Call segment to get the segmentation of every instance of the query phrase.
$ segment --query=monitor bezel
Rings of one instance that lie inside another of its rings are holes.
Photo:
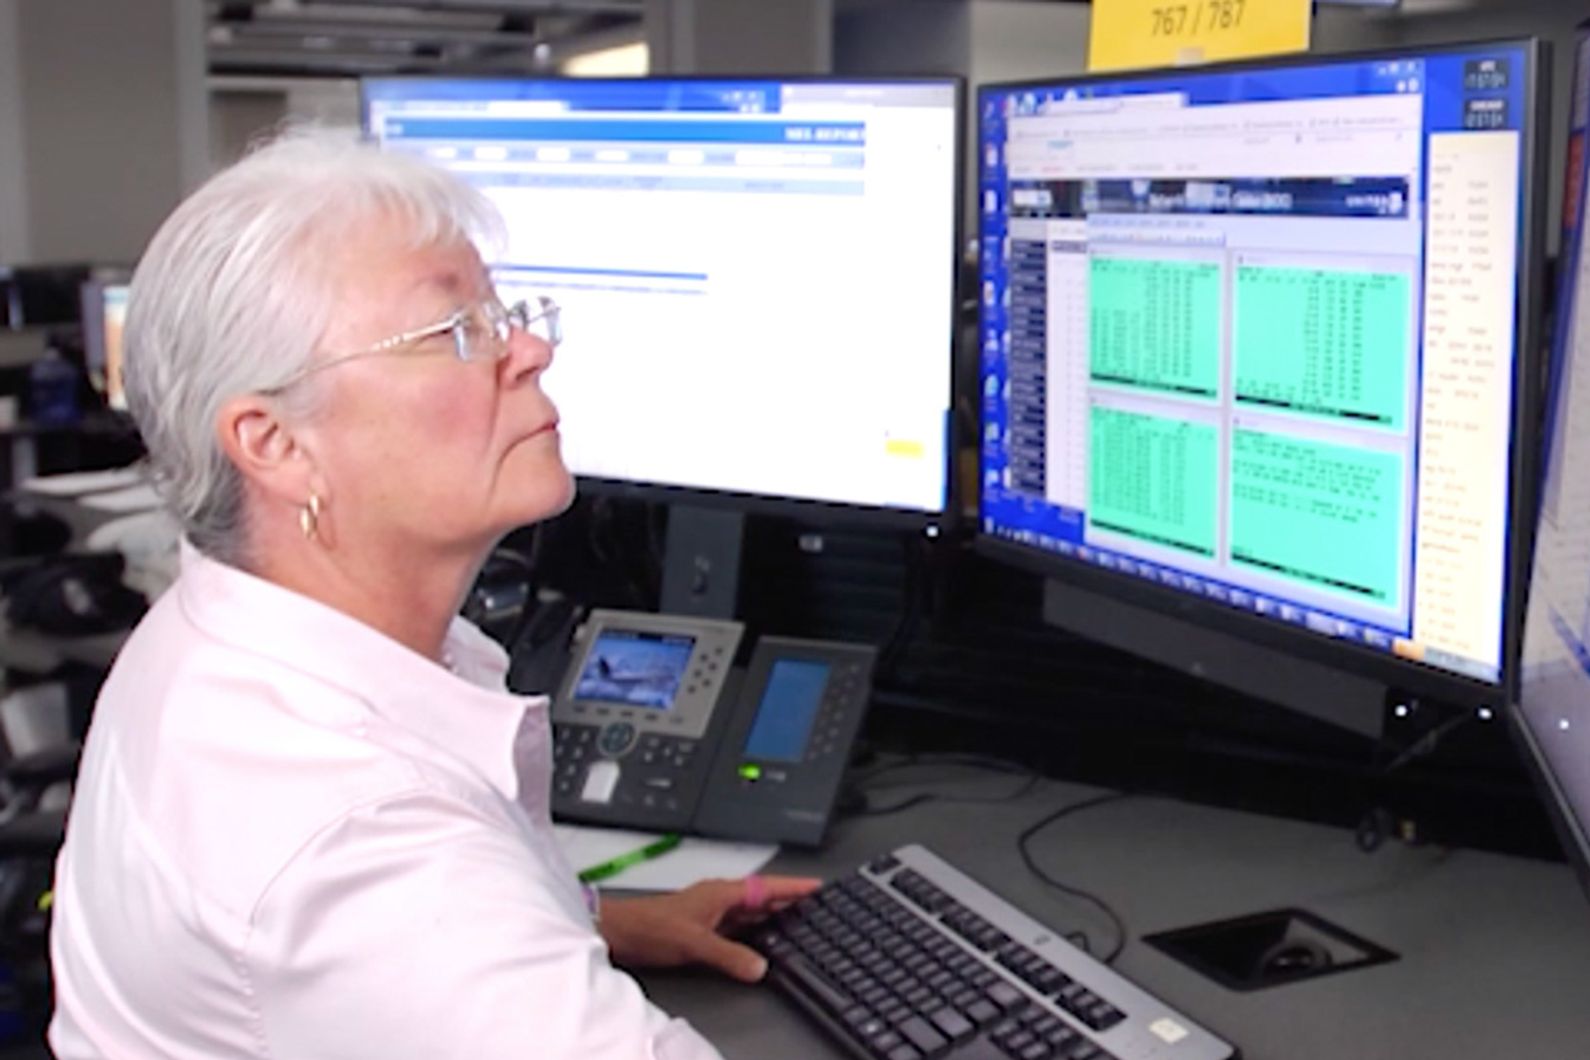
[[[967,79],[959,75],[932,74],[847,76],[832,74],[717,73],[605,77],[535,76],[478,76],[368,75],[360,78],[360,125],[365,137],[373,137],[370,121],[371,85],[380,84],[472,83],[485,85],[537,83],[557,85],[749,82],[875,86],[937,85],[952,88],[953,156],[950,245],[946,265],[950,269],[949,340],[944,368],[946,381],[945,436],[942,503],[937,509],[923,509],[737,491],[697,486],[576,474],[577,491],[582,494],[656,504],[679,505],[789,518],[817,526],[869,526],[884,529],[932,531],[957,522],[964,504],[956,470],[961,434],[956,413],[955,375],[962,348],[960,264],[965,240],[963,205],[967,191]]]
[[[1274,649],[1382,682],[1395,694],[1426,696],[1454,705],[1501,708],[1515,695],[1519,680],[1518,665],[1532,545],[1538,447],[1533,427],[1542,408],[1540,373],[1541,309],[1547,164],[1545,153],[1549,120],[1539,113],[1549,102],[1549,53],[1538,37],[1508,38],[1405,47],[1303,54],[1182,68],[1158,68],[984,84],[978,87],[975,123],[979,189],[984,177],[983,104],[987,94],[1029,88],[1050,88],[1207,75],[1456,54],[1491,48],[1522,49],[1527,59],[1520,150],[1522,168],[1517,283],[1515,287],[1515,343],[1509,465],[1509,513],[1503,588],[1504,614],[1500,676],[1494,683],[1356,645],[1274,619],[1266,619],[1143,579],[989,534],[983,528],[981,446],[977,479],[977,516],[973,548],[989,558],[1096,591],[1110,593],[1127,602]],[[978,401],[979,439],[986,413]],[[979,336],[984,308],[979,301]]]
[[[1563,242],[1559,249],[1554,333],[1550,342],[1547,382],[1542,395],[1542,427],[1538,475],[1540,490],[1535,507],[1536,526],[1544,519],[1545,491],[1554,444],[1563,425],[1565,400],[1561,390],[1567,365],[1572,357],[1571,343],[1574,318],[1568,311],[1571,295],[1582,294],[1584,301],[1575,309],[1590,312],[1590,289],[1578,292],[1575,282],[1590,241],[1586,239],[1585,223],[1590,223],[1590,195],[1581,190],[1576,217],[1564,213]],[[1530,711],[1524,705],[1525,683],[1520,673],[1519,685],[1507,709],[1509,731],[1568,861],[1584,894],[1590,898],[1590,806],[1581,812],[1559,779],[1559,775]],[[1573,76],[1590,76],[1590,69],[1578,65],[1578,44],[1586,40],[1581,35],[1569,60]],[[1580,157],[1577,173],[1567,172],[1568,183],[1590,177],[1590,159]],[[1538,601],[1532,617],[1526,605],[1525,620],[1549,621],[1546,604]],[[1581,34],[1590,33],[1590,18],[1577,27]],[[1537,575],[1530,564],[1531,589]],[[1575,162],[1570,152],[1568,165]]]
[[[1562,787],[1546,753],[1520,705],[1515,702],[1508,710],[1508,727],[1514,741],[1521,749],[1526,771],[1532,780],[1565,855],[1585,895],[1590,899],[1590,823],[1573,810],[1573,801]]]

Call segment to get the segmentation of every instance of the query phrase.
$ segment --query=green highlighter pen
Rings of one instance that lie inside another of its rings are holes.
[[[678,834],[670,833],[643,847],[620,855],[579,872],[577,877],[581,883],[591,883],[607,879],[636,864],[659,857],[678,846],[682,837]]]

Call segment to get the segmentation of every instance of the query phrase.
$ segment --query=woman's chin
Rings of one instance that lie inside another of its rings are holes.
[[[539,522],[556,516],[568,510],[576,495],[575,481],[559,460],[556,472],[544,468],[526,484],[516,497],[509,498],[516,526]]]

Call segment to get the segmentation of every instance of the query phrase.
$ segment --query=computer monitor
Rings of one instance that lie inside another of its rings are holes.
[[[1514,677],[1529,521],[1540,215],[1537,112],[1542,96],[1538,45],[1515,41],[982,87],[979,94],[981,309],[980,547],[1048,575],[1045,617],[1074,631],[1184,668],[1367,734],[1380,733],[1388,700],[1501,706]]]
[[[531,290],[551,295],[563,306],[566,340],[544,384],[561,411],[565,458],[586,491],[623,493],[672,502],[663,609],[731,614],[742,511],[769,507],[814,517],[929,525],[945,512],[949,490],[961,84],[956,80],[753,79],[481,80],[374,78],[362,82],[366,130],[389,148],[420,153],[469,179],[494,202],[507,222],[507,240],[489,262],[505,298]],[[704,601],[707,570],[718,570],[712,602]]]
[[[6,314],[12,328],[78,324],[80,307],[79,294],[80,286],[93,275],[93,265],[68,263],[64,264],[32,264],[11,266],[0,279],[5,289]]]
[[[1546,410],[1545,469],[1523,646],[1521,685],[1515,709],[1509,712],[1515,731],[1586,893],[1590,895],[1590,256],[1585,253],[1586,177],[1590,175],[1590,163],[1582,149],[1569,152],[1569,216],[1560,253],[1559,286],[1551,378]],[[1573,116],[1574,134],[1582,140],[1586,119],[1583,109],[1590,87],[1590,23],[1586,24],[1574,83],[1580,103]]]
[[[740,79],[512,80],[369,79],[362,83],[366,128],[387,147],[420,153],[465,176],[491,198],[507,221],[507,244],[491,263],[500,288],[547,292],[563,306],[567,339],[545,383],[563,415],[564,452],[573,470],[588,482],[675,488],[752,498],[817,502],[925,518],[941,514],[946,504],[954,289],[958,83],[952,80],[870,81]]]
[[[122,338],[130,286],[130,277],[119,274],[99,274],[81,286],[81,314],[85,364],[91,384],[103,395],[108,407],[117,411],[125,411],[127,407],[122,381]]]

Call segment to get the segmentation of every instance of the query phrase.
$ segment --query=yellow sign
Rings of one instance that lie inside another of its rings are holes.
[[[1183,65],[1308,50],[1312,0],[1092,0],[1089,70],[1098,71]]]

